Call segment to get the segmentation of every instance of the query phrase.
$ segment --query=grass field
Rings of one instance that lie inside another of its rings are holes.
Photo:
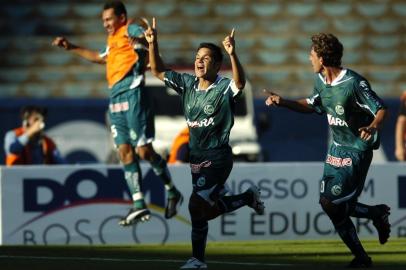
[[[14,270],[21,269],[56,269],[61,270],[96,269],[100,270],[109,269],[124,269],[141,270],[145,269],[158,270],[178,269],[190,255],[190,244],[174,244],[168,245],[106,246],[6,246],[0,247],[0,270],[10,269]],[[209,243],[206,256],[209,269],[218,270],[232,270],[247,269],[251,270],[274,269],[344,269],[351,258],[348,251],[340,241],[269,241],[235,242],[223,242]],[[374,261],[374,269],[406,269],[406,239],[395,239],[382,246],[378,244],[376,240],[363,241],[365,247]]]

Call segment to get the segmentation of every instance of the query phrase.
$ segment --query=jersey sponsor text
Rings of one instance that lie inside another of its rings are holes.
[[[350,158],[342,158],[336,157],[329,155],[328,154],[326,161],[326,163],[336,167],[339,167],[352,166],[352,159]]]
[[[209,117],[211,118],[205,118],[199,121],[189,121],[191,120],[187,119],[187,125],[192,128],[203,127],[207,127],[211,125],[214,125],[214,117]]]
[[[348,124],[343,120],[337,117],[335,117],[329,114],[327,114],[328,121],[329,125],[334,126],[344,126],[348,127]]]

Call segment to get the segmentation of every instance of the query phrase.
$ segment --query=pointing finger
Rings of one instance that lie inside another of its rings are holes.
[[[152,29],[156,29],[156,21],[155,17],[153,17],[152,22]]]
[[[233,38],[234,37],[235,29],[234,27],[231,32],[230,37]]]

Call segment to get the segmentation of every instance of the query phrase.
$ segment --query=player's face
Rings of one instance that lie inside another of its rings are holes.
[[[218,62],[217,64],[212,56],[212,51],[208,48],[200,48],[197,53],[196,55],[195,64],[195,75],[199,78],[203,78],[205,79],[210,78],[216,75],[218,71]]]
[[[315,52],[312,47],[309,57],[309,59],[312,65],[313,69],[314,72],[317,73],[321,72],[323,67],[322,64],[322,58],[318,56],[316,52]]]
[[[34,112],[32,113],[31,113],[28,117],[25,122],[25,127],[28,127],[32,125],[36,122],[38,121],[42,121],[43,123],[44,119],[43,117],[40,113]]]
[[[114,10],[115,9],[111,8],[103,11],[102,15],[103,25],[109,35],[113,35],[118,28],[125,24],[125,16],[123,15],[119,16],[119,17],[115,15]]]

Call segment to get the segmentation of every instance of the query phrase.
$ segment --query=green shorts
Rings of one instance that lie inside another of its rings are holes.
[[[112,135],[116,146],[123,144],[130,144],[135,147],[142,146],[152,142],[154,138],[155,131],[154,126],[154,116],[151,107],[152,109],[149,93],[141,88],[136,88],[118,94],[115,96],[110,98],[109,113]]]
[[[363,151],[359,152],[341,148],[333,144],[330,147],[325,163],[323,176],[320,189],[320,197],[324,197],[335,204],[339,204],[343,202],[356,201],[363,189],[368,170],[371,163],[373,154],[372,150]]]
[[[195,193],[212,205],[222,196],[227,192],[224,185],[231,172],[233,165],[232,154],[230,149],[222,150],[212,150],[209,155],[203,155],[197,159],[191,158],[191,163],[190,163],[192,175],[193,191]],[[197,164],[196,160],[200,160]]]

